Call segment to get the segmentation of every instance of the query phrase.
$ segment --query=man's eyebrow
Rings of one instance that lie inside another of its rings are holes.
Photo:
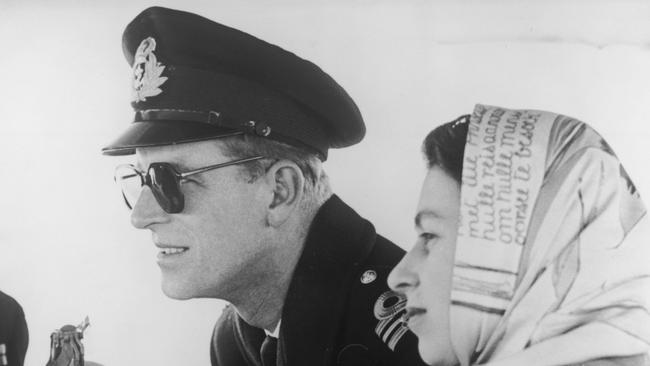
[[[441,219],[444,217],[436,211],[434,210],[422,210],[417,213],[414,220],[416,227],[420,227],[421,225],[422,218],[426,216],[430,216],[437,219]]]
[[[166,161],[171,165],[180,173],[181,173],[195,169],[188,166],[185,160],[181,159],[179,160],[175,159],[174,161]]]

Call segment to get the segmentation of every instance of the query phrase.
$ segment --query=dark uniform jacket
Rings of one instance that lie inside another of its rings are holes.
[[[9,365],[23,366],[25,356],[28,345],[28,331],[27,326],[22,308],[13,298],[0,291],[0,344],[4,344],[6,348],[6,357]]]
[[[611,357],[594,360],[568,366],[646,366],[650,365],[650,358],[646,353],[641,355],[632,356],[624,357]]]
[[[283,308],[277,350],[277,366],[372,365],[424,365],[417,350],[417,339],[400,320],[404,312],[405,298],[389,290],[386,277],[404,254],[403,250],[376,233],[372,225],[334,195],[322,206],[311,225],[304,249],[293,276]],[[247,325],[231,306],[227,306],[216,325],[211,342],[211,365],[228,366],[260,366],[260,348],[265,336],[264,330]]]

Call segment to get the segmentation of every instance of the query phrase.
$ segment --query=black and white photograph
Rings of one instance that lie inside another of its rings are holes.
[[[133,365],[294,366],[488,365],[493,366],[650,366],[650,228],[646,204],[650,188],[650,2],[644,0],[550,1],[229,0],[91,1],[0,0],[0,188],[4,205],[0,227],[0,365],[92,366]]]

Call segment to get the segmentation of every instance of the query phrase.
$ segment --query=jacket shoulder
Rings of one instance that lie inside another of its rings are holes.
[[[7,357],[11,360],[15,360],[16,364],[22,365],[28,346],[29,338],[29,334],[23,310],[19,303],[12,297],[0,291],[0,344],[6,344]]]

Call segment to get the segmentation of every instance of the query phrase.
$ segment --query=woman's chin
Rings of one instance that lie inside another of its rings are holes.
[[[420,355],[424,362],[429,365],[442,366],[453,366],[458,364],[458,360],[452,349],[450,344],[444,345],[440,343],[440,337],[436,337],[432,335],[427,336],[425,335],[418,335],[418,347]]]

